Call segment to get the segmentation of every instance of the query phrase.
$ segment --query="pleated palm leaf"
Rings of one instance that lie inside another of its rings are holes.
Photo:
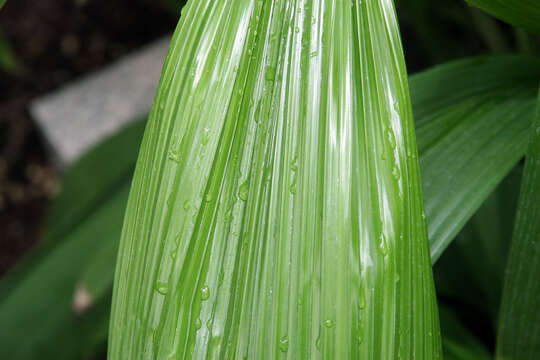
[[[109,350],[109,359],[237,359],[310,358],[437,359],[441,352],[438,316],[431,270],[414,127],[401,44],[392,0],[272,0],[202,0],[187,2],[170,49],[143,142],[128,203],[116,273]]]

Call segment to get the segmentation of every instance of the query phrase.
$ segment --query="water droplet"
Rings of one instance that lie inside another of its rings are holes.
[[[287,352],[289,347],[289,341],[287,337],[288,336],[284,336],[280,338],[279,343],[279,349],[283,352]]]
[[[300,28],[298,27],[295,28],[295,33],[299,33],[300,32]]]
[[[359,332],[356,338],[356,339],[359,344],[362,344],[363,342],[363,337],[360,331]]]
[[[255,111],[254,118],[254,119],[257,124],[260,123],[261,119],[261,115],[262,107],[263,102],[259,100]]]
[[[249,186],[247,181],[244,182],[244,183],[240,185],[238,192],[238,197],[243,201],[247,201],[248,198]]]
[[[360,310],[361,310],[365,309],[366,305],[365,291],[363,285],[360,289],[360,292],[358,306]]]
[[[400,280],[400,274],[396,272],[394,278],[396,283],[398,283]]]
[[[319,350],[320,352],[321,348],[321,341],[320,336],[316,339],[316,343],[315,343],[317,350]]]
[[[395,179],[395,180],[399,180],[400,178],[400,172],[397,166],[394,166],[392,172],[392,174]]]
[[[170,150],[168,154],[168,158],[172,161],[176,163],[180,163],[181,160],[179,152],[175,150]]]
[[[412,153],[410,149],[407,149],[406,151],[407,157],[412,158]]]
[[[209,299],[210,295],[210,290],[208,286],[204,286],[201,290],[201,299],[204,301]]]
[[[191,201],[187,200],[183,203],[183,207],[185,211],[188,211],[190,208],[190,202]]]
[[[213,199],[212,193],[209,192],[205,197],[205,201],[207,202],[211,202]]]
[[[333,320],[329,319],[325,320],[323,324],[324,324],[325,327],[330,328],[334,327],[335,323]]]
[[[310,53],[310,57],[312,58],[317,56],[318,54],[318,52],[316,51],[314,51]]]
[[[195,329],[197,330],[201,329],[202,325],[201,319],[199,318],[197,318],[195,322]]]
[[[388,142],[392,149],[395,149],[396,147],[396,142],[394,134],[390,129],[387,133]]]
[[[421,215],[421,217],[424,221],[426,219],[426,215],[424,210]]]
[[[291,184],[290,183],[289,190],[292,195],[295,195],[297,192],[297,181],[296,177],[294,177]]]
[[[177,254],[177,249],[174,249],[170,254],[171,258],[174,259],[176,258]]]
[[[162,295],[166,295],[168,291],[168,284],[167,282],[157,281],[155,287],[156,291],[160,294]]]
[[[388,246],[386,238],[384,234],[381,234],[378,248],[379,252],[384,256],[386,256],[388,252]]]
[[[290,169],[293,171],[297,171],[298,169],[298,158],[296,155],[290,163]]]
[[[206,128],[205,127],[203,134],[202,140],[201,141],[202,145],[207,145],[210,139],[210,129]]]

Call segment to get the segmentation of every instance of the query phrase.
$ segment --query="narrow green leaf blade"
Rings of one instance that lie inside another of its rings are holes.
[[[522,171],[519,163],[484,203],[460,232],[439,260],[434,266],[435,282],[438,296],[460,304],[462,308],[467,307],[473,315],[490,321],[495,333],[501,298],[505,267],[507,262],[509,245],[511,240],[516,210]]]
[[[447,360],[488,360],[492,358],[486,348],[461,322],[456,315],[446,306],[439,304],[440,320],[443,343],[444,359]]]
[[[515,225],[506,272],[500,313],[497,348],[497,359],[510,359],[531,360],[540,358],[540,220],[540,95],[536,115],[530,134],[530,142],[526,158]]]
[[[62,182],[63,190],[53,204],[53,210],[47,221],[48,230],[42,243],[0,281],[0,347],[3,356],[12,359],[74,359],[91,352],[96,345],[102,346],[107,334],[108,315],[110,306],[110,293],[115,254],[102,268],[103,279],[96,278],[97,271],[93,271],[109,255],[117,248],[126,204],[129,185],[144,127],[144,122],[137,122],[102,143],[82,158],[76,165],[69,169]],[[89,310],[91,315],[81,314]],[[85,275],[91,271],[94,276]],[[24,337],[24,347],[20,342]]]
[[[489,195],[522,157],[526,150],[528,134],[535,106],[537,85],[540,80],[540,62],[533,58],[512,56],[478,58],[455,62],[434,68],[411,78],[411,89],[417,121],[417,132],[424,191],[432,260],[435,262],[445,249]]]
[[[502,20],[515,26],[540,32],[540,2],[536,0],[466,0],[469,4],[480,8],[494,16]]]
[[[35,249],[31,252],[4,277],[0,281],[0,299],[5,298],[13,289],[21,284],[21,280],[34,271],[37,264],[65,240],[77,228],[100,209],[104,202],[124,186],[128,186],[135,164],[145,125],[144,121],[137,121],[130,125],[105,140],[82,157],[75,165],[68,169],[62,180],[62,190],[52,204],[46,222],[46,232],[44,237]]]
[[[173,41],[144,139],[127,210],[118,261],[112,314],[109,359],[159,358],[279,358],[285,354],[291,358],[441,358],[440,336],[430,263],[417,152],[403,56],[392,1],[303,1],[188,1]]]
[[[2,356],[8,359],[72,359],[79,349],[75,346],[79,341],[76,331],[78,325],[77,302],[74,298],[77,277],[88,259],[88,255],[99,249],[104,244],[97,240],[120,236],[118,231],[122,220],[121,212],[124,208],[129,186],[125,186],[123,190],[114,195],[90,218],[65,239],[63,243],[50,252],[48,256],[34,265],[34,270],[25,277],[23,282],[0,300],[0,348],[2,348]],[[63,336],[48,337],[50,333]],[[24,338],[24,347],[20,344]]]

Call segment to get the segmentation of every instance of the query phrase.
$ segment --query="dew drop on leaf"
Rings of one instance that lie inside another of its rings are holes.
[[[158,281],[157,280],[155,288],[158,293],[162,295],[166,295],[168,292],[168,282]]]
[[[325,327],[330,328],[334,327],[335,323],[333,320],[329,319],[325,320],[323,324],[324,324]]]
[[[395,137],[393,132],[389,130],[387,133],[388,140],[389,144],[393,150],[394,149],[396,148],[396,142]]]
[[[289,190],[292,195],[296,195],[297,191],[297,181],[296,177],[294,177],[291,184],[290,183]]]
[[[204,300],[208,300],[210,296],[210,290],[208,286],[204,286],[201,290],[201,298],[204,302]]]
[[[287,352],[289,347],[289,341],[287,337],[288,336],[284,336],[280,338],[279,343],[279,349],[283,352]]]
[[[393,177],[397,180],[401,179],[400,178],[400,171],[397,166],[394,166],[392,172]]]
[[[249,189],[248,187],[248,183],[247,181],[240,185],[238,193],[238,197],[243,201],[247,201]]]
[[[183,207],[185,211],[188,211],[190,208],[190,204],[189,200],[187,200],[183,203]]]
[[[361,287],[360,290],[359,300],[358,305],[359,309],[363,310],[366,306],[366,304],[365,291],[363,287]]]
[[[388,246],[386,238],[383,233],[382,235],[381,233],[378,249],[381,254],[381,255],[386,256],[388,252]]]
[[[204,132],[201,142],[203,146],[204,145],[208,144],[208,143],[210,139],[210,129],[206,128],[205,127]]]

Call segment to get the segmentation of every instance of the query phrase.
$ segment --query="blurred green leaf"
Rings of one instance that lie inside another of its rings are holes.
[[[436,261],[444,250],[465,224],[525,153],[528,133],[535,106],[535,96],[540,76],[540,63],[537,59],[517,56],[498,56],[478,58],[455,62],[435,68],[413,77],[410,85],[416,119],[418,146],[421,157],[422,176],[432,260]]]
[[[10,45],[1,28],[0,29],[0,70],[10,73],[16,73],[20,70],[20,66],[17,61],[16,57]],[[2,0],[0,0],[0,10],[3,5]]]
[[[465,0],[471,5],[478,7],[496,17],[506,22],[518,27],[521,27],[538,32],[540,32],[540,2],[537,0]]]
[[[421,191],[420,173],[405,68],[393,4],[389,1],[305,1],[206,0],[188,2],[171,46],[145,136],[129,200],[116,271],[109,349],[109,359],[150,357],[161,358],[278,358],[286,353],[289,358],[440,358],[441,346]]]
[[[145,124],[143,121],[136,121],[108,139],[84,156],[65,173],[62,182],[62,190],[53,203],[47,220],[45,236],[36,249],[32,250],[6,277],[0,279],[0,299],[4,299],[13,288],[20,285],[20,280],[34,271],[34,266],[50,252],[64,241],[70,233],[96,212],[111,195],[129,183],[133,172]]]
[[[90,353],[95,342],[101,345],[106,338],[107,326],[101,322],[107,321],[110,304],[110,291],[99,289],[90,293],[95,280],[90,281],[87,289],[80,278],[96,264],[94,259],[117,249],[130,180],[142,134],[144,123],[139,121],[107,140],[88,154],[67,172],[63,182],[64,188],[54,204],[48,222],[48,231],[43,242],[0,282],[0,348],[4,357],[12,359],[75,359],[85,352]],[[109,278],[107,287],[111,288],[112,269],[104,269]],[[88,310],[94,314],[88,321],[85,311],[93,303],[97,303]],[[82,295],[77,306],[77,295]],[[24,346],[19,345],[24,338]]]
[[[77,278],[90,254],[102,247],[105,241],[119,237],[122,218],[122,211],[125,207],[125,201],[129,186],[123,188],[109,199],[83,223],[67,236],[63,242],[33,266],[33,271],[27,274],[19,285],[0,301],[0,345],[2,356],[8,359],[70,359],[81,350],[78,347],[81,340],[77,338],[78,318],[76,314],[85,310],[91,300],[83,298],[78,300],[74,291]]]
[[[536,117],[530,132],[530,143],[528,148],[519,199],[517,215],[506,272],[500,313],[497,348],[497,359],[510,359],[531,360],[540,358],[540,233],[540,97],[539,95]]]
[[[434,274],[438,297],[458,304],[471,322],[487,324],[484,329],[486,334],[494,335],[498,314],[508,250],[511,238],[521,178],[522,168],[519,163],[483,204],[470,220],[434,266]]]
[[[6,2],[6,0],[0,0],[0,11],[2,9]]]
[[[439,303],[439,312],[441,328],[441,333],[443,340],[443,344],[444,360],[488,360],[492,358],[486,348],[461,322],[456,315],[446,306]]]

